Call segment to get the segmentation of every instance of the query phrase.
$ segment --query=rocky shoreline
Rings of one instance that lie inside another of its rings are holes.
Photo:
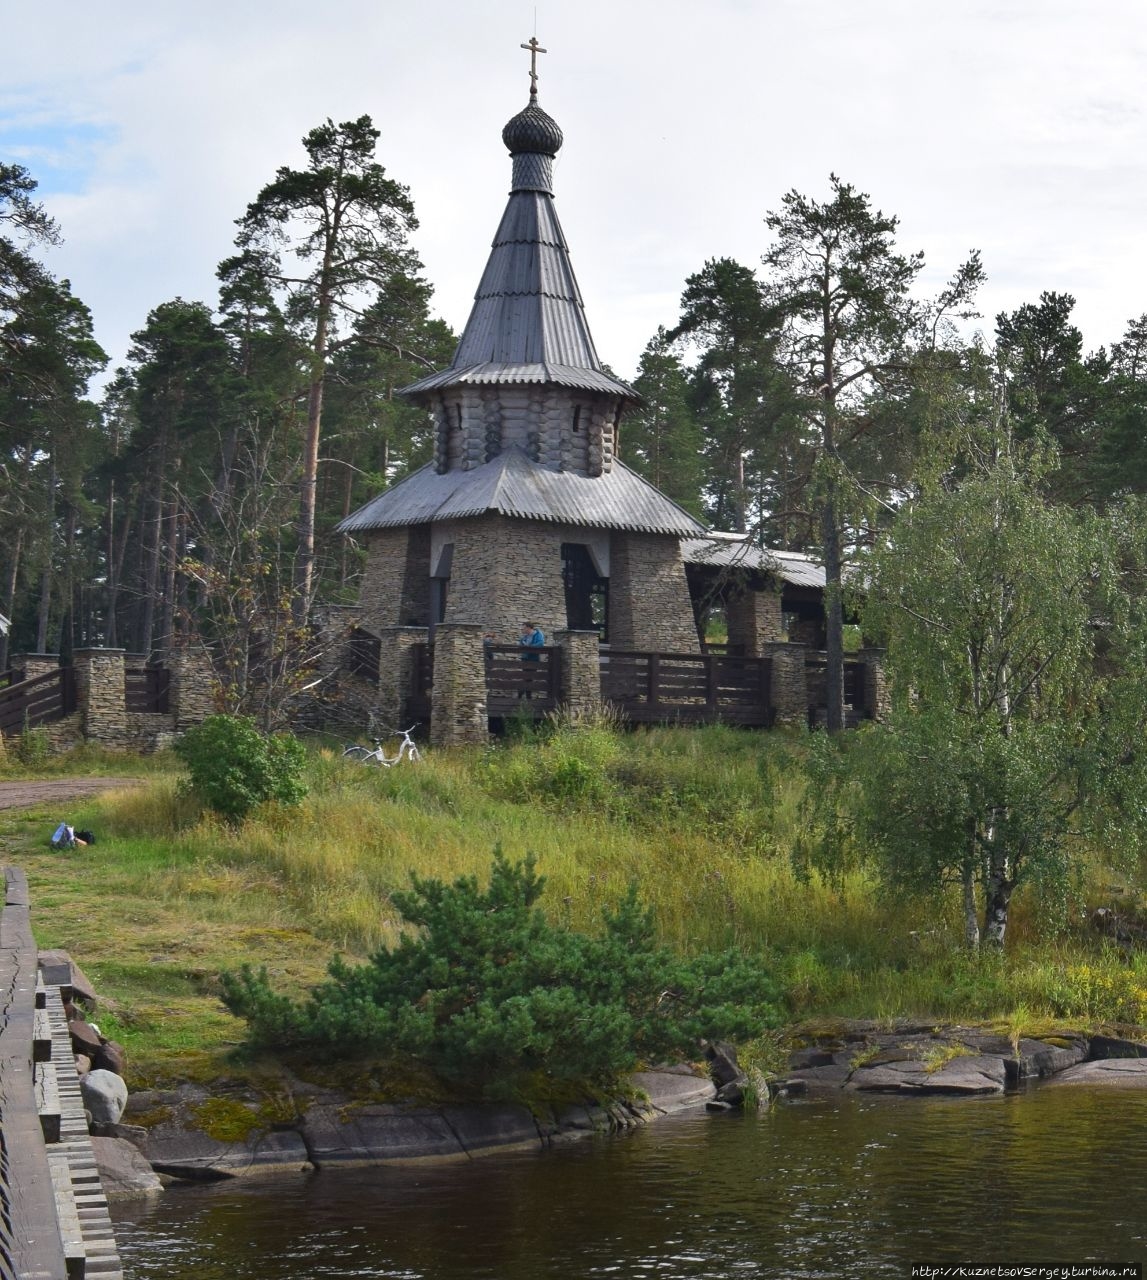
[[[70,1005],[69,1026],[101,1176],[109,1200],[161,1191],[165,1180],[210,1180],[273,1172],[296,1173],[379,1164],[473,1159],[487,1153],[543,1149],[594,1134],[615,1133],[688,1108],[730,1109],[741,1105],[749,1082],[728,1045],[710,1046],[707,1076],[686,1065],[641,1072],[630,1078],[630,1096],[609,1103],[587,1102],[537,1110],[513,1104],[425,1105],[364,1100],[344,1091],[305,1082],[284,1072],[262,1090],[247,1082],[185,1083],[175,1088],[128,1093],[122,1079],[122,1051],[87,1021],[83,1008]],[[916,1096],[985,1096],[1040,1085],[1147,1087],[1147,1041],[1067,1030],[1035,1035],[905,1021],[846,1021],[793,1028],[793,1050],[784,1071],[752,1082],[759,1102],[838,1092]],[[95,992],[66,952],[40,954],[86,1009],[97,1005]]]
[[[798,1037],[805,1043],[791,1055],[787,1070],[770,1083],[770,1090],[781,1097],[836,1090],[916,1096],[935,1095],[964,1096],[994,1094],[1025,1087],[1036,1081],[1057,1085],[1113,1085],[1147,1087],[1147,1042],[1069,1030],[1041,1036],[1005,1035],[980,1028],[907,1022],[888,1023],[849,1021],[827,1028],[805,1031]]]

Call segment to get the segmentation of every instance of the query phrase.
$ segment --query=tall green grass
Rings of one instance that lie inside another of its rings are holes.
[[[547,881],[543,905],[556,922],[592,931],[631,882],[653,909],[662,941],[684,952],[735,945],[779,977],[794,1019],[825,1016],[1011,1019],[1015,1016],[1147,1023],[1147,964],[1112,949],[1083,925],[1085,907],[1098,901],[1106,874],[1100,865],[1053,922],[1034,895],[1018,896],[1007,956],[969,956],[963,951],[957,902],[950,896],[921,897],[890,891],[859,863],[835,883],[799,869],[800,803],[806,784],[803,736],[753,734],[724,727],[616,732],[608,728],[558,726],[489,748],[432,752],[423,763],[382,770],[347,763],[331,750],[315,748],[308,764],[309,797],[299,808],[265,806],[239,828],[197,811],[172,772],[92,803],[79,817],[102,837],[85,860],[32,856],[38,878],[35,904],[54,903],[42,930],[62,946],[79,937],[81,961],[106,968],[116,995],[161,1011],[154,989],[137,993],[140,965],[194,973],[200,1000],[212,1002],[219,968],[267,962],[285,989],[313,983],[334,951],[358,958],[396,942],[401,926],[389,897],[415,873],[448,881],[465,874],[485,879],[495,845],[514,858],[533,852]],[[226,1021],[205,1023],[205,1034],[220,1036]]]

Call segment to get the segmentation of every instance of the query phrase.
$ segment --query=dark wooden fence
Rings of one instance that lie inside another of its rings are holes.
[[[72,713],[76,708],[76,696],[74,670],[69,667],[61,667],[47,673],[0,688],[0,733],[11,734],[60,719]]]
[[[682,654],[608,650],[601,653],[601,693],[604,700],[618,708],[627,719],[638,722],[720,722],[760,727],[772,724],[773,712],[770,702],[770,659],[735,656]]]
[[[125,675],[125,701],[127,713],[168,713],[170,709],[170,670],[162,667],[145,667],[126,670]]]
[[[867,706],[866,697],[865,662],[846,659],[844,665],[844,718],[846,727],[855,727],[861,720],[872,717],[873,709]],[[806,684],[808,693],[809,723],[811,727],[823,727],[827,716],[827,662],[824,654],[813,654],[806,657]]]
[[[486,649],[487,701],[488,714],[495,718],[518,713],[535,716],[556,708],[561,703],[561,648],[550,646],[525,648],[515,645],[488,645]]]

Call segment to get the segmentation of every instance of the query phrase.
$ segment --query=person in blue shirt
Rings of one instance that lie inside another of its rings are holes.
[[[522,650],[522,662],[536,664],[540,661],[540,654],[534,651],[545,645],[545,636],[541,629],[529,620],[521,624],[520,633],[518,644]],[[531,698],[531,690],[529,685],[533,683],[532,674],[539,669],[535,666],[525,668],[524,673],[527,677],[527,686],[519,692],[519,697],[527,699]]]

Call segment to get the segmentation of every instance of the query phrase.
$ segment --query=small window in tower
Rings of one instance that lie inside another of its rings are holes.
[[[456,427],[458,431],[462,431],[463,427],[463,422],[462,407],[460,403],[456,407]]]
[[[574,411],[572,427],[573,433],[579,433],[580,429],[580,424],[581,406],[574,406]]]

